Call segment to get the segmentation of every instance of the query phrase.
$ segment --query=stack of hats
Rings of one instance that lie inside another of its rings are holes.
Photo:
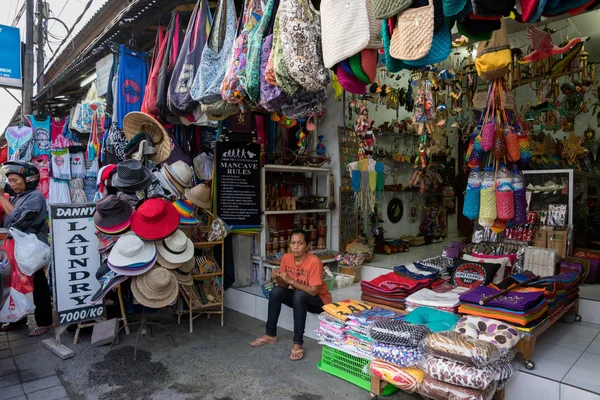
[[[173,204],[180,216],[180,225],[195,225],[199,223],[198,219],[194,217],[193,212],[194,214],[194,204],[188,200],[178,199],[173,202]]]
[[[195,205],[200,208],[207,210],[211,210],[211,189],[209,185],[205,183],[203,183],[190,188],[185,190],[185,195],[186,199],[190,201]]]
[[[141,162],[137,160],[125,160],[116,165],[116,173],[113,174],[109,185],[114,187],[125,193],[134,193],[139,191],[143,191],[149,188],[154,179],[150,170],[141,164]]]
[[[136,235],[145,240],[152,241],[156,241],[161,240],[175,232],[179,224],[180,218],[179,214],[173,204],[165,200],[157,198],[152,198],[145,201],[138,209],[134,215],[131,222],[131,228]]]
[[[193,175],[191,167],[182,161],[177,161],[170,165],[165,163],[162,169],[154,173],[164,190],[179,197],[183,195],[186,189],[192,187],[192,175]]]
[[[156,262],[157,258],[157,252],[156,245],[152,242],[146,242],[141,239],[133,232],[126,232],[116,243],[111,250],[107,262],[109,268],[118,274],[128,276],[134,276],[141,275],[150,270]]]
[[[147,307],[154,308],[160,308],[165,307],[171,304],[177,299],[178,291],[178,284],[175,275],[167,269],[160,266],[156,266],[144,274],[133,278],[131,288],[135,299],[141,304]]]
[[[194,251],[194,246],[192,241],[180,230],[176,230],[173,234],[159,241],[155,242],[158,250],[158,264],[163,267],[173,271],[179,283],[186,285],[192,285],[193,283],[191,272],[195,264]]]
[[[144,142],[156,149],[156,153],[148,156],[149,159],[158,164],[166,161],[171,153],[172,145],[170,137],[160,122],[151,116],[142,112],[130,112],[123,118],[123,131],[125,136],[129,143],[126,151],[129,157],[139,160],[144,156],[143,152]]]
[[[121,200],[115,195],[108,195],[97,202],[94,217],[94,223],[97,230],[108,235],[114,235],[122,233],[129,229],[131,224],[131,220],[134,214],[134,211],[130,204],[125,201]]]

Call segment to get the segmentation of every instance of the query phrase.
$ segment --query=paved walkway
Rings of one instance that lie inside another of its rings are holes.
[[[31,338],[27,336],[29,329],[20,330],[0,333],[0,400],[12,399],[17,400],[50,400],[69,399],[68,394],[57,374],[52,358],[57,357],[41,346],[41,338]],[[47,333],[44,338],[50,337]]]

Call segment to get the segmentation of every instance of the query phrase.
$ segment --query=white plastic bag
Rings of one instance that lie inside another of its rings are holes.
[[[37,271],[43,268],[51,262],[51,250],[49,246],[38,239],[35,234],[26,234],[14,228],[10,228],[9,232],[15,241],[15,260],[21,272],[27,276],[31,276]]]
[[[19,292],[13,288],[10,288],[10,293],[0,311],[0,323],[11,323],[16,322],[35,310],[35,305],[28,299],[26,295]]]

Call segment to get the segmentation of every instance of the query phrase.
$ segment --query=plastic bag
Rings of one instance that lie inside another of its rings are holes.
[[[5,239],[4,244],[2,248],[7,254],[10,262],[12,266],[11,279],[11,287],[20,292],[24,294],[28,293],[33,292],[33,278],[25,275],[21,272],[15,260],[14,252],[15,250],[15,243],[14,239]]]
[[[21,293],[13,288],[11,288],[10,293],[3,306],[0,310],[0,323],[13,323],[19,321],[28,314],[34,311],[35,305],[29,300],[25,294]]]
[[[49,246],[37,239],[36,234],[27,234],[11,227],[9,231],[15,242],[14,249],[14,258],[19,268],[24,275],[31,276],[37,271],[43,268],[51,262],[51,250]]]

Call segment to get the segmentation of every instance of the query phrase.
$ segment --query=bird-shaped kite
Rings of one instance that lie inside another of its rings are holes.
[[[581,37],[572,39],[564,47],[559,47],[553,44],[551,34],[540,30],[532,25],[527,29],[527,37],[532,42],[533,52],[523,57],[522,61],[523,63],[539,61],[552,56],[566,53],[568,51],[574,46],[589,39],[589,37]]]

